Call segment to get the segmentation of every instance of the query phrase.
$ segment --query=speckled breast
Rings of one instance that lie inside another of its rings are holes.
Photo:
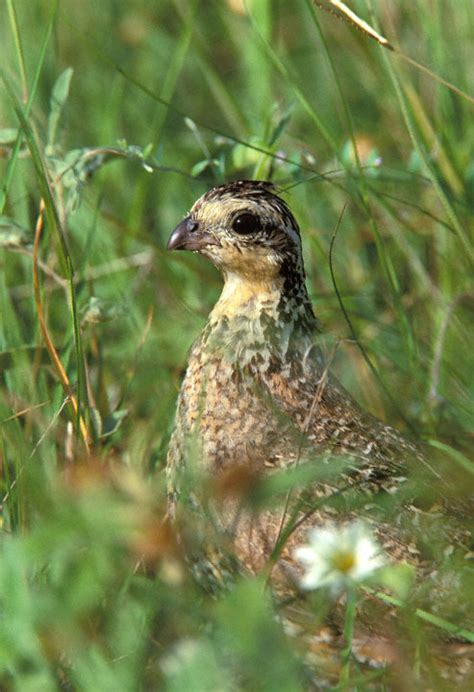
[[[178,407],[177,424],[185,444],[197,446],[201,465],[211,472],[237,464],[254,466],[258,468],[290,463],[298,446],[298,439],[300,435],[291,421],[276,405],[256,376],[243,372],[239,366],[215,355],[191,357],[186,375],[182,385]]]

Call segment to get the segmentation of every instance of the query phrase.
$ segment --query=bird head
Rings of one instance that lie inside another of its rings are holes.
[[[271,359],[269,354],[287,354],[290,342],[299,341],[300,334],[311,335],[318,327],[305,286],[301,242],[298,225],[287,205],[275,192],[275,187],[269,181],[234,181],[211,189],[198,199],[187,216],[176,227],[168,241],[168,250],[189,250],[206,256],[224,275],[224,286],[220,297],[210,315],[209,324],[218,335],[223,327],[226,347],[241,364],[251,361],[257,351],[268,355],[267,364]]]
[[[275,192],[275,187],[271,182],[242,180],[228,183],[211,189],[195,202],[189,214],[176,227],[168,241],[168,250],[190,250],[206,256],[223,274],[226,279],[239,279],[247,283],[284,282],[288,275],[303,275],[301,241],[298,225],[287,205]]]

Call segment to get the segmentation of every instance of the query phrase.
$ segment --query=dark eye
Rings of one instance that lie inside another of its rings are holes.
[[[259,217],[251,213],[246,212],[238,215],[234,220],[232,224],[232,227],[235,232],[242,235],[250,234],[258,232],[261,229],[261,225]]]

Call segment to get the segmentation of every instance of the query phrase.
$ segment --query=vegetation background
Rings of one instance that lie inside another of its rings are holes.
[[[167,237],[198,196],[214,184],[241,177],[272,178],[284,189],[303,230],[309,289],[330,343],[340,342],[334,368],[360,402],[378,416],[421,437],[443,452],[448,464],[465,466],[472,418],[473,368],[469,328],[473,308],[471,231],[474,190],[474,103],[307,0],[292,3],[266,0],[169,0],[155,4],[142,0],[5,2],[0,5],[1,82],[0,119],[1,216],[0,221],[0,431],[2,522],[0,566],[0,687],[19,690],[80,689],[303,689],[303,664],[280,630],[258,580],[244,578],[231,593],[213,599],[192,580],[161,521],[164,511],[163,467],[185,355],[219,293],[221,280],[202,258],[165,252]],[[383,32],[401,51],[469,94],[474,94],[474,17],[471,0],[352,1],[349,6]]]

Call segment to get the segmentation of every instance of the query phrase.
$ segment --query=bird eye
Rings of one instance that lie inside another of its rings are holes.
[[[239,234],[244,235],[255,233],[261,229],[261,225],[259,217],[251,213],[246,212],[238,215],[234,220],[232,224],[232,227],[235,232]]]

